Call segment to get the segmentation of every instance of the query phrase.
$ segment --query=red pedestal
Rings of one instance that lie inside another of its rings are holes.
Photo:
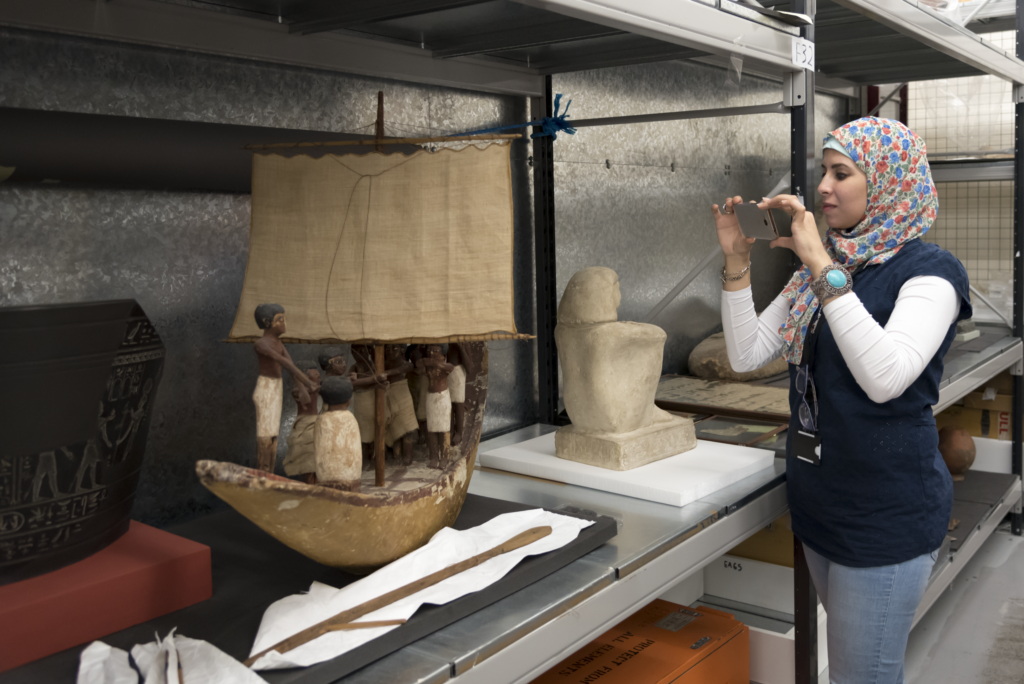
[[[133,521],[128,532],[107,548],[80,562],[41,576],[0,587],[0,673],[45,656],[73,647],[207,599],[212,595],[211,557],[209,547]]]

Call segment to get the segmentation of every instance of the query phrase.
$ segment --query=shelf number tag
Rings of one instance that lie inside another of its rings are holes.
[[[815,70],[815,48],[814,43],[803,38],[796,38],[792,44],[792,60],[795,67],[804,69]]]

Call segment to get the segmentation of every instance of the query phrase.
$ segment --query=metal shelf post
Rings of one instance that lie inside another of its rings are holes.
[[[801,544],[796,540],[794,563],[795,641],[794,645],[795,677],[796,684],[816,684],[818,680],[817,627],[817,594],[809,573]],[[804,70],[805,96],[799,107],[795,101],[791,110],[791,192],[801,198],[806,208],[813,213],[815,204],[814,189],[810,186],[816,176],[815,161],[816,138],[814,120],[814,70]],[[806,14],[814,20],[815,0],[793,0],[793,11]],[[801,28],[801,37],[814,42],[814,24]],[[795,257],[795,264],[799,266],[799,259]]]
[[[1024,141],[1022,137],[1024,122],[1024,103],[1019,102],[1016,94],[1019,86],[1015,83],[1014,92],[1015,105],[1014,198],[1013,241],[1013,335],[1018,338],[1024,337],[1024,256],[1024,190],[1021,186],[1024,168]],[[1024,412],[1024,375],[1013,375],[1013,390],[1011,424],[1011,473],[1022,476],[1022,448]],[[1016,21],[1015,54],[1020,59],[1024,53],[1021,38],[1024,27],[1024,0],[1016,0]],[[1011,527],[1014,534],[1020,536],[1022,532],[1022,514],[1014,511],[1011,515]]]
[[[534,199],[534,239],[535,255],[538,376],[538,413],[540,423],[556,424],[558,409],[558,360],[554,337],[557,312],[553,144],[553,137],[547,136],[533,139]],[[533,120],[553,116],[552,76],[545,76],[545,98],[531,98],[531,116]],[[535,127],[533,132],[540,132],[540,127]]]

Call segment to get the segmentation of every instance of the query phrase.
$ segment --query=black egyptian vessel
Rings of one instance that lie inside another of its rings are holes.
[[[164,361],[164,347],[154,327],[134,299],[99,302],[0,308],[0,427],[6,444],[0,450],[0,586],[33,577],[84,559],[111,544],[127,531],[142,463],[152,408]]]

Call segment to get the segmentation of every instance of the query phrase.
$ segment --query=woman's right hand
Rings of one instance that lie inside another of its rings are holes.
[[[748,259],[755,239],[745,237],[740,229],[738,218],[731,206],[742,203],[742,198],[738,195],[726,200],[726,213],[721,210],[718,204],[714,204],[712,208],[719,242],[726,257],[742,257]]]

